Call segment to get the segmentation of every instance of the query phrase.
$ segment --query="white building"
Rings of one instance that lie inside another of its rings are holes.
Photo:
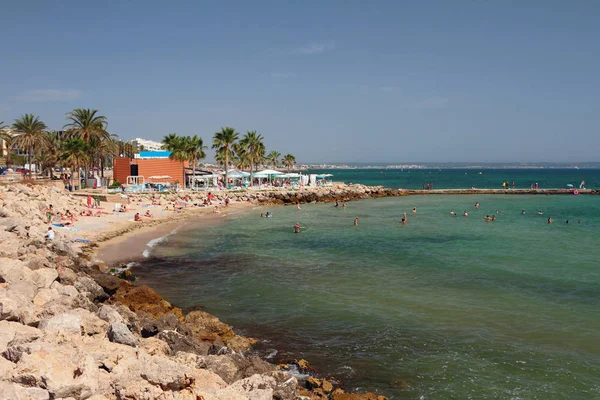
[[[150,140],[148,140],[140,138],[135,138],[132,142],[136,147],[139,151],[142,147],[146,151],[158,151],[163,150],[162,145],[162,143]]]

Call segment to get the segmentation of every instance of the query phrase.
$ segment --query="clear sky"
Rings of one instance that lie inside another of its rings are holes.
[[[137,137],[159,140],[167,133],[198,134],[210,145],[212,134],[223,126],[233,126],[240,132],[256,130],[264,135],[267,148],[294,154],[299,162],[413,162],[490,161],[600,161],[600,1],[378,1],[355,0],[253,1],[21,1],[2,1],[0,32],[0,120],[10,123],[22,113],[36,113],[54,130],[63,127],[65,113],[75,108],[96,108],[109,118],[109,130],[127,140]]]

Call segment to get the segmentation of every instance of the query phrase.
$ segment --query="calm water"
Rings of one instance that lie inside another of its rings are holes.
[[[266,208],[223,218],[223,223],[203,230],[202,223],[185,227],[153,250],[153,257],[137,269],[142,281],[154,287],[177,306],[201,305],[243,332],[267,340],[266,347],[283,351],[288,358],[305,358],[325,373],[339,377],[358,390],[376,390],[395,399],[600,399],[600,238],[600,196],[416,196],[350,202],[346,210],[327,204],[306,204],[299,212],[293,207],[270,208],[275,217],[268,219],[258,217]],[[469,211],[469,217],[450,217],[449,210]],[[294,234],[291,227],[298,220],[305,228],[301,234]],[[485,223],[482,216],[497,212],[497,221]],[[398,224],[403,211],[408,213],[408,225]],[[352,226],[353,217],[360,216],[360,226]],[[551,226],[546,223],[548,215],[556,220]],[[477,200],[481,205],[477,211],[473,205]]]
[[[310,173],[332,173],[334,181],[361,183],[367,185],[380,185],[395,189],[401,188],[410,189],[422,189],[424,183],[430,182],[434,183],[434,189],[451,189],[475,187],[480,188],[502,188],[503,181],[515,182],[515,188],[529,188],[532,183],[538,182],[540,188],[564,188],[568,184],[574,184],[577,188],[583,179],[586,183],[586,188],[600,188],[600,169],[572,169],[483,169],[479,170],[469,169],[415,169],[411,170],[385,169],[357,169],[315,170]]]

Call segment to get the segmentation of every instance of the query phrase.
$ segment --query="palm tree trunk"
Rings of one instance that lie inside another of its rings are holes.
[[[196,160],[194,157],[193,164],[193,175],[192,186],[192,190],[196,189],[195,188],[196,179]]]
[[[228,149],[226,146],[225,151],[225,187],[228,187]]]
[[[250,164],[250,186],[254,187],[253,182],[253,163],[251,159]]]

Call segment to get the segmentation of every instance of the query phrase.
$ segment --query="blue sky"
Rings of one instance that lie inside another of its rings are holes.
[[[63,127],[65,112],[78,107],[99,109],[109,120],[109,130],[128,140],[137,137],[159,140],[167,133],[198,134],[209,144],[212,134],[223,126],[233,126],[239,131],[256,130],[264,135],[267,148],[294,154],[300,162],[335,162],[568,161],[600,161],[600,22],[600,2],[596,1],[338,1],[208,1],[186,2],[116,1],[97,2],[77,1],[24,1],[3,3],[0,30],[0,119],[9,123],[23,113],[36,113],[54,130]]]

